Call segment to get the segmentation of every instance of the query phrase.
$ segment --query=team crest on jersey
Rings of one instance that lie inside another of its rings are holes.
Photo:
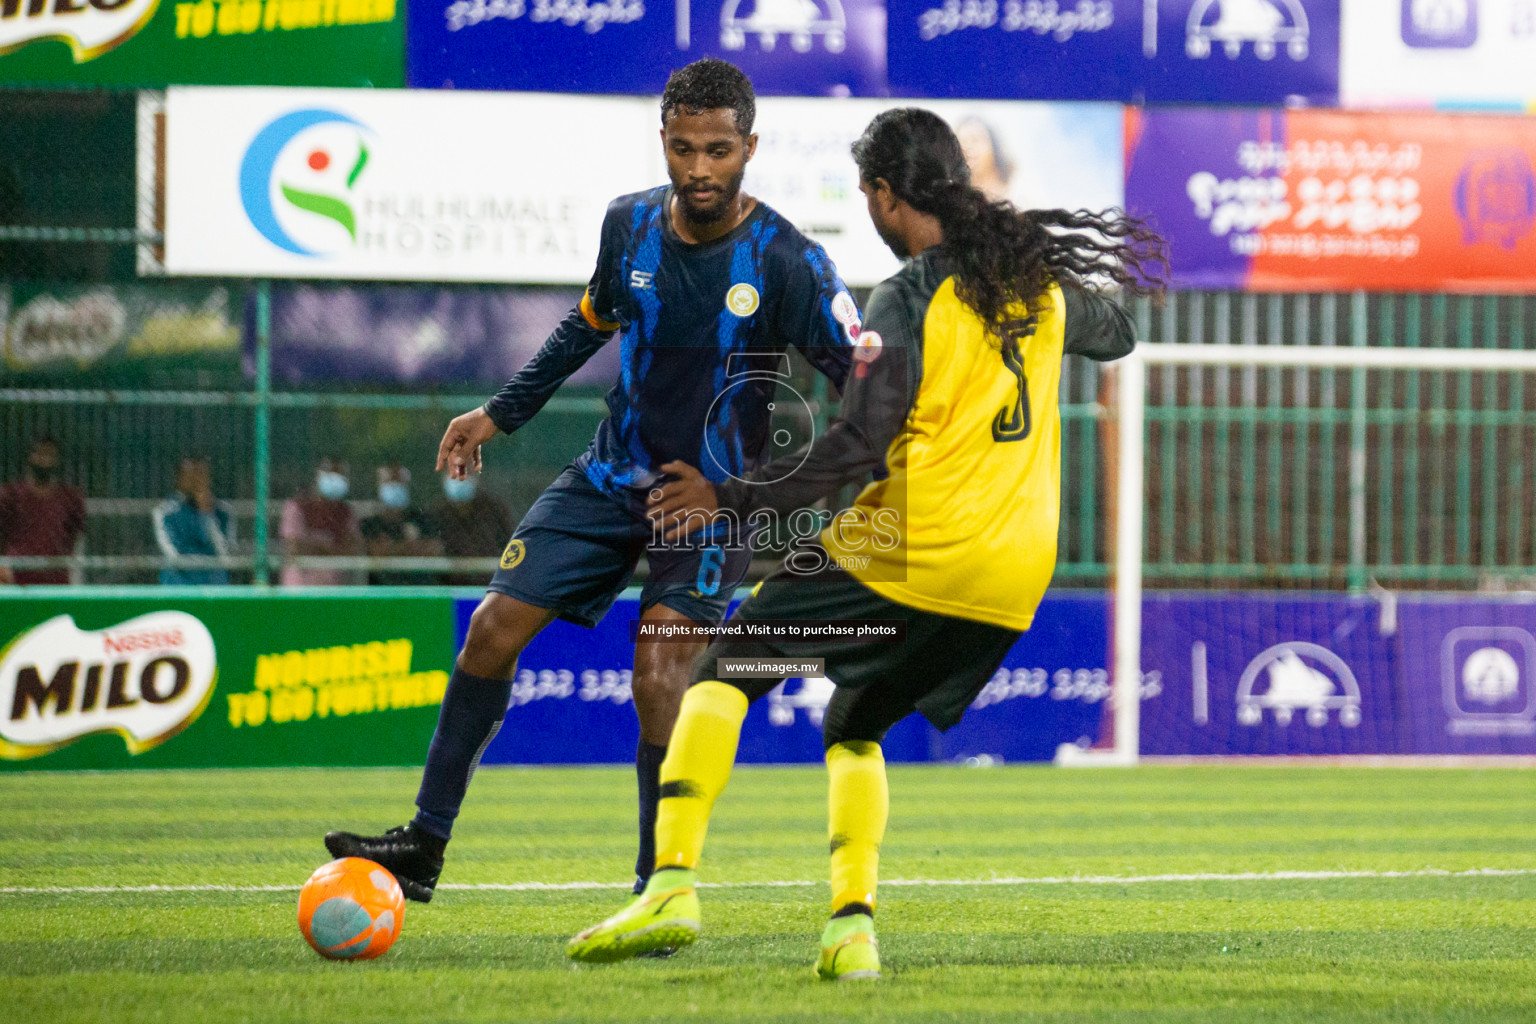
[[[727,293],[725,303],[727,309],[736,316],[744,318],[751,315],[760,307],[760,297],[757,289],[750,284],[744,282],[733,285]]]
[[[853,339],[854,377],[863,378],[869,374],[869,365],[880,356],[883,348],[883,340],[877,331],[867,330],[860,333]]]
[[[512,539],[505,549],[499,563],[500,569],[507,570],[514,568],[523,561],[526,553],[524,542],[518,539]]]
[[[856,328],[859,323],[859,317],[857,307],[851,295],[845,291],[841,291],[831,300],[831,311],[835,320],[846,328]]]

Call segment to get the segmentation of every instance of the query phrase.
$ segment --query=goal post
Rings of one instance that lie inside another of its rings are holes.
[[[1091,748],[1061,744],[1055,762],[1065,766],[1130,766],[1143,755],[1144,585],[1213,592],[1360,595],[1389,588],[1483,589],[1501,576],[1536,581],[1535,515],[1523,512],[1536,477],[1536,397],[1526,402],[1526,379],[1536,371],[1536,351],[1519,348],[1368,347],[1354,345],[1144,344],[1113,365],[1116,378],[1110,409],[1118,452],[1106,468],[1116,484],[1113,501],[1111,706],[1101,740]],[[1246,726],[1268,706],[1258,700],[1238,709]],[[1272,716],[1288,725],[1292,709],[1277,707]],[[1203,663],[1191,670],[1202,690],[1205,684]],[[1320,702],[1306,721],[1328,716]]]

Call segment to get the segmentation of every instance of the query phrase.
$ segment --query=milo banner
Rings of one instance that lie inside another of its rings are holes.
[[[0,284],[0,380],[18,384],[54,383],[96,375],[109,375],[118,387],[132,380],[152,385],[205,381],[210,372],[228,379],[238,377],[241,343],[240,309],[243,294],[226,286],[197,283],[156,283],[142,285]]]
[[[293,765],[376,765],[421,763],[455,654],[452,598],[442,597],[263,595],[216,597],[55,598],[5,595],[0,606],[0,769],[29,769]]]
[[[1536,292],[1536,117],[1318,111],[1128,110],[1126,204],[1133,213],[1151,216],[1171,244],[1173,278],[1181,287],[1283,291],[1345,291],[1350,290]]]
[[[404,77],[404,3],[397,0],[5,0],[0,5],[0,83],[96,84],[155,87],[171,84],[247,84],[399,87]]]

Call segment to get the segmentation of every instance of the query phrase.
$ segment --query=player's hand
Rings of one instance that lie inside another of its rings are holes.
[[[713,518],[719,507],[714,486],[694,467],[684,462],[674,461],[661,466],[660,470],[676,478],[651,490],[648,499],[648,514],[654,522],[660,522],[664,527],[663,539],[672,541],[685,535],[689,526],[700,526],[698,518],[688,523],[689,516],[702,516],[705,522]]]
[[[10,585],[15,583],[14,575],[11,568],[7,566],[0,566],[0,585]]]
[[[495,436],[498,432],[496,425],[482,409],[478,408],[452,419],[440,444],[436,466],[438,473],[446,470],[453,479],[462,480],[473,473],[478,473],[482,466],[481,445]]]

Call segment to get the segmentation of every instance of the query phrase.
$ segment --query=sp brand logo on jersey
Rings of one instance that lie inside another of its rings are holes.
[[[23,8],[19,1],[0,5],[0,55],[44,39],[59,39],[70,45],[75,63],[87,62],[114,49],[138,33],[155,14],[160,0],[39,0],[33,0]]]
[[[742,318],[750,316],[760,307],[760,297],[757,289],[750,284],[744,282],[733,285],[726,294],[725,306],[735,316]]]
[[[217,670],[215,647],[209,630],[196,617],[178,610],[150,613],[98,631],[81,631],[69,615],[56,616],[16,637],[0,655],[0,757],[17,761],[47,754],[92,733],[114,732],[122,736],[131,755],[147,751],[170,739],[197,719],[212,696]]]

